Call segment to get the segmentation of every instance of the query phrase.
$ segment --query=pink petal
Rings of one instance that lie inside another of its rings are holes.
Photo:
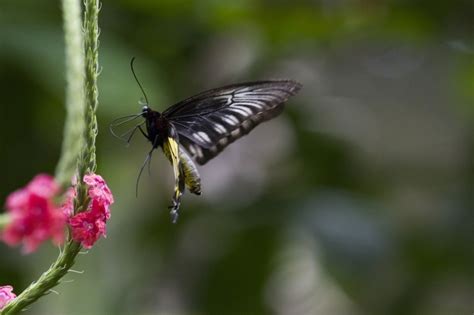
[[[89,174],[84,176],[83,180],[88,186],[88,194],[91,200],[88,207],[87,211],[79,213],[69,218],[68,222],[71,228],[72,233],[72,237],[75,241],[80,242],[84,248],[91,248],[101,236],[106,236],[106,223],[110,216],[110,206],[114,201],[113,196],[104,179],[100,175],[94,174]],[[67,202],[65,209],[69,209]]]
[[[27,189],[32,193],[36,194],[45,198],[51,198],[59,192],[59,185],[55,182],[54,178],[47,174],[39,174],[33,178],[31,182],[28,184]]]
[[[87,248],[87,249],[91,248],[94,244],[101,236],[105,236],[106,230],[106,220],[105,216],[100,213],[91,211],[86,211],[78,214],[69,219],[69,224],[72,230],[72,236],[74,240],[81,243],[83,247]]]
[[[9,302],[15,298],[16,298],[16,295],[11,291],[13,290],[12,286],[8,286],[0,286],[0,310],[6,306]]]
[[[70,217],[73,215],[74,209],[74,199],[76,195],[76,191],[75,188],[71,187],[72,188],[69,188],[65,194],[65,200],[61,207],[61,211],[68,217]]]
[[[89,174],[84,176],[84,181],[89,187],[89,195],[91,199],[97,200],[105,204],[110,205],[114,202],[113,196],[111,191],[108,187],[104,179],[100,175],[94,174]]]
[[[21,212],[21,208],[26,206],[25,205],[27,204],[29,196],[29,192],[27,189],[23,188],[15,191],[10,194],[7,198],[6,204],[6,208],[11,210],[13,212],[20,210]]]
[[[66,217],[61,210],[54,204],[53,199],[59,188],[52,177],[48,175],[38,175],[24,188],[17,190],[9,195],[6,202],[7,210],[11,215],[11,220],[5,228],[2,235],[2,240],[9,245],[16,245],[22,241],[24,245],[23,252],[30,253],[36,250],[41,243],[51,238],[56,243],[60,242],[63,238]]]

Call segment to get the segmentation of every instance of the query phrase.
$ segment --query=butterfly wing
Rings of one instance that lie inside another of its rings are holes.
[[[284,102],[301,88],[301,84],[290,80],[277,80],[273,81],[261,81],[231,85],[207,91],[180,102],[167,109],[163,114],[174,126],[179,135],[180,143],[190,154],[196,162],[202,165],[217,155],[232,142],[247,134],[260,123],[275,117],[281,113],[284,107]]]

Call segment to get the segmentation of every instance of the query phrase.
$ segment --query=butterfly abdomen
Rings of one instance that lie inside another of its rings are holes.
[[[187,153],[186,153],[181,146],[179,152],[181,165],[185,178],[185,182],[186,186],[190,192],[200,196],[201,193],[201,179],[198,171],[194,163]]]
[[[194,163],[189,156],[179,144],[177,137],[172,127],[168,133],[175,134],[175,138],[171,137],[166,138],[165,142],[162,146],[164,154],[173,166],[179,167],[179,175],[178,181],[183,182],[190,192],[199,195],[201,194],[201,179],[198,171]],[[176,150],[172,150],[173,146],[175,146]],[[175,154],[177,150],[177,157]]]

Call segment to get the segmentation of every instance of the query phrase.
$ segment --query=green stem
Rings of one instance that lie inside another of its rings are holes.
[[[62,0],[63,12],[63,25],[65,34],[66,78],[67,85],[66,90],[66,118],[63,136],[63,140],[61,156],[56,169],[56,181],[64,188],[71,185],[72,178],[75,174],[79,155],[82,148],[82,135],[84,131],[84,121],[83,117],[85,108],[84,93],[84,61],[83,42],[81,26],[81,6],[79,0]]]
[[[98,22],[99,0],[85,0],[84,26],[85,74],[85,113],[74,110],[73,119],[85,120],[84,128],[79,132],[84,134],[82,151],[77,166],[78,174],[78,193],[74,201],[74,213],[86,210],[89,202],[87,194],[87,188],[82,180],[84,175],[89,172],[94,172],[96,168],[95,149],[95,140],[97,133],[97,122],[95,114],[98,104],[97,78],[98,74]],[[52,288],[60,283],[60,279],[65,276],[73,265],[76,257],[82,247],[79,243],[73,241],[69,232],[68,238],[59,256],[49,269],[19,295],[3,308],[0,315],[10,315],[18,313],[43,296],[51,292]],[[64,21],[66,34],[72,28],[76,28],[73,32],[80,32],[80,15],[71,12],[80,12],[80,3],[76,0],[63,0]],[[64,182],[69,179],[67,174],[72,168],[65,167],[64,175],[62,169],[59,165],[57,176],[64,176]],[[81,54],[77,53],[66,54],[66,58],[80,58]],[[68,79],[82,81],[81,77],[78,72]],[[70,135],[67,130],[72,130],[68,124],[72,120],[67,120],[65,128],[65,134]],[[69,60],[65,63],[68,67],[79,61]],[[78,82],[74,83],[68,82],[70,86],[79,86]],[[66,38],[66,45],[72,44]],[[72,149],[68,146],[65,150]]]
[[[86,143],[85,149],[83,152],[81,164],[82,168],[79,168],[79,173],[81,177],[88,172],[94,172],[96,168],[95,143],[98,130],[96,115],[98,104],[98,97],[97,80],[99,72],[98,53],[98,41],[99,31],[98,24],[99,0],[85,0],[85,7],[84,20],[85,42],[86,65],[85,69],[86,105],[85,113],[86,121],[86,127],[84,136]]]
[[[3,228],[7,225],[10,220],[10,216],[8,214],[4,213],[5,214],[0,214],[0,231],[4,229]]]
[[[98,99],[97,78],[99,73],[98,54],[98,41],[99,31],[98,24],[99,0],[85,0],[84,25],[85,39],[84,37],[85,57],[85,99],[86,103],[85,114],[85,120],[86,126],[84,134],[85,145],[80,157],[78,172],[78,177],[81,179],[88,173],[95,172],[96,168],[96,154],[95,143],[98,130],[96,116],[96,112],[98,105]],[[79,199],[87,199],[87,188],[81,180],[77,187],[77,194]],[[80,203],[75,206],[75,213],[80,212],[85,210],[85,208],[80,208]]]
[[[18,297],[14,299],[1,311],[0,315],[7,315],[16,314],[20,312],[28,306],[43,296],[49,294],[51,289],[55,286],[60,283],[60,279],[65,276],[75,262],[75,258],[79,252],[81,248],[80,244],[69,240],[64,247],[58,258],[47,271],[42,274],[37,281],[29,285]]]

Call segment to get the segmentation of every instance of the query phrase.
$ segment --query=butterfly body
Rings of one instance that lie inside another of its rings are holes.
[[[147,105],[145,105],[142,110],[142,115],[145,119],[146,131],[145,137],[150,141],[155,149],[163,145],[163,141],[170,135],[171,131],[169,122],[158,112],[153,110]]]
[[[171,207],[175,212],[174,222],[177,218],[177,211],[179,207],[181,197],[186,186],[190,192],[199,195],[201,194],[200,176],[195,165],[189,157],[179,145],[179,135],[171,122],[164,116],[160,113],[151,109],[147,104],[142,108],[142,117],[145,118],[146,132],[142,131],[145,137],[149,140],[152,145],[152,149],[150,152],[150,158],[152,152],[160,146],[164,154],[173,166],[176,183],[175,184],[175,192],[172,199],[173,203]]]
[[[186,186],[191,193],[201,194],[201,182],[199,174],[193,160],[198,164],[203,165],[216,156],[230,144],[241,137],[247,134],[258,125],[277,116],[283,111],[285,102],[301,88],[301,84],[291,80],[272,80],[242,83],[231,85],[203,92],[177,103],[160,113],[151,109],[148,105],[144,106],[140,114],[123,117],[127,119],[111,125],[112,134],[116,135],[113,128],[126,122],[133,121],[138,117],[144,118],[143,122],[137,125],[123,135],[118,137],[129,142],[137,129],[151,142],[152,147],[140,171],[139,178],[145,165],[150,162],[151,156],[154,150],[161,146],[165,155],[172,164],[175,177],[175,187],[172,199],[171,212],[174,223],[177,219],[181,198]],[[145,124],[146,132],[141,128]]]

